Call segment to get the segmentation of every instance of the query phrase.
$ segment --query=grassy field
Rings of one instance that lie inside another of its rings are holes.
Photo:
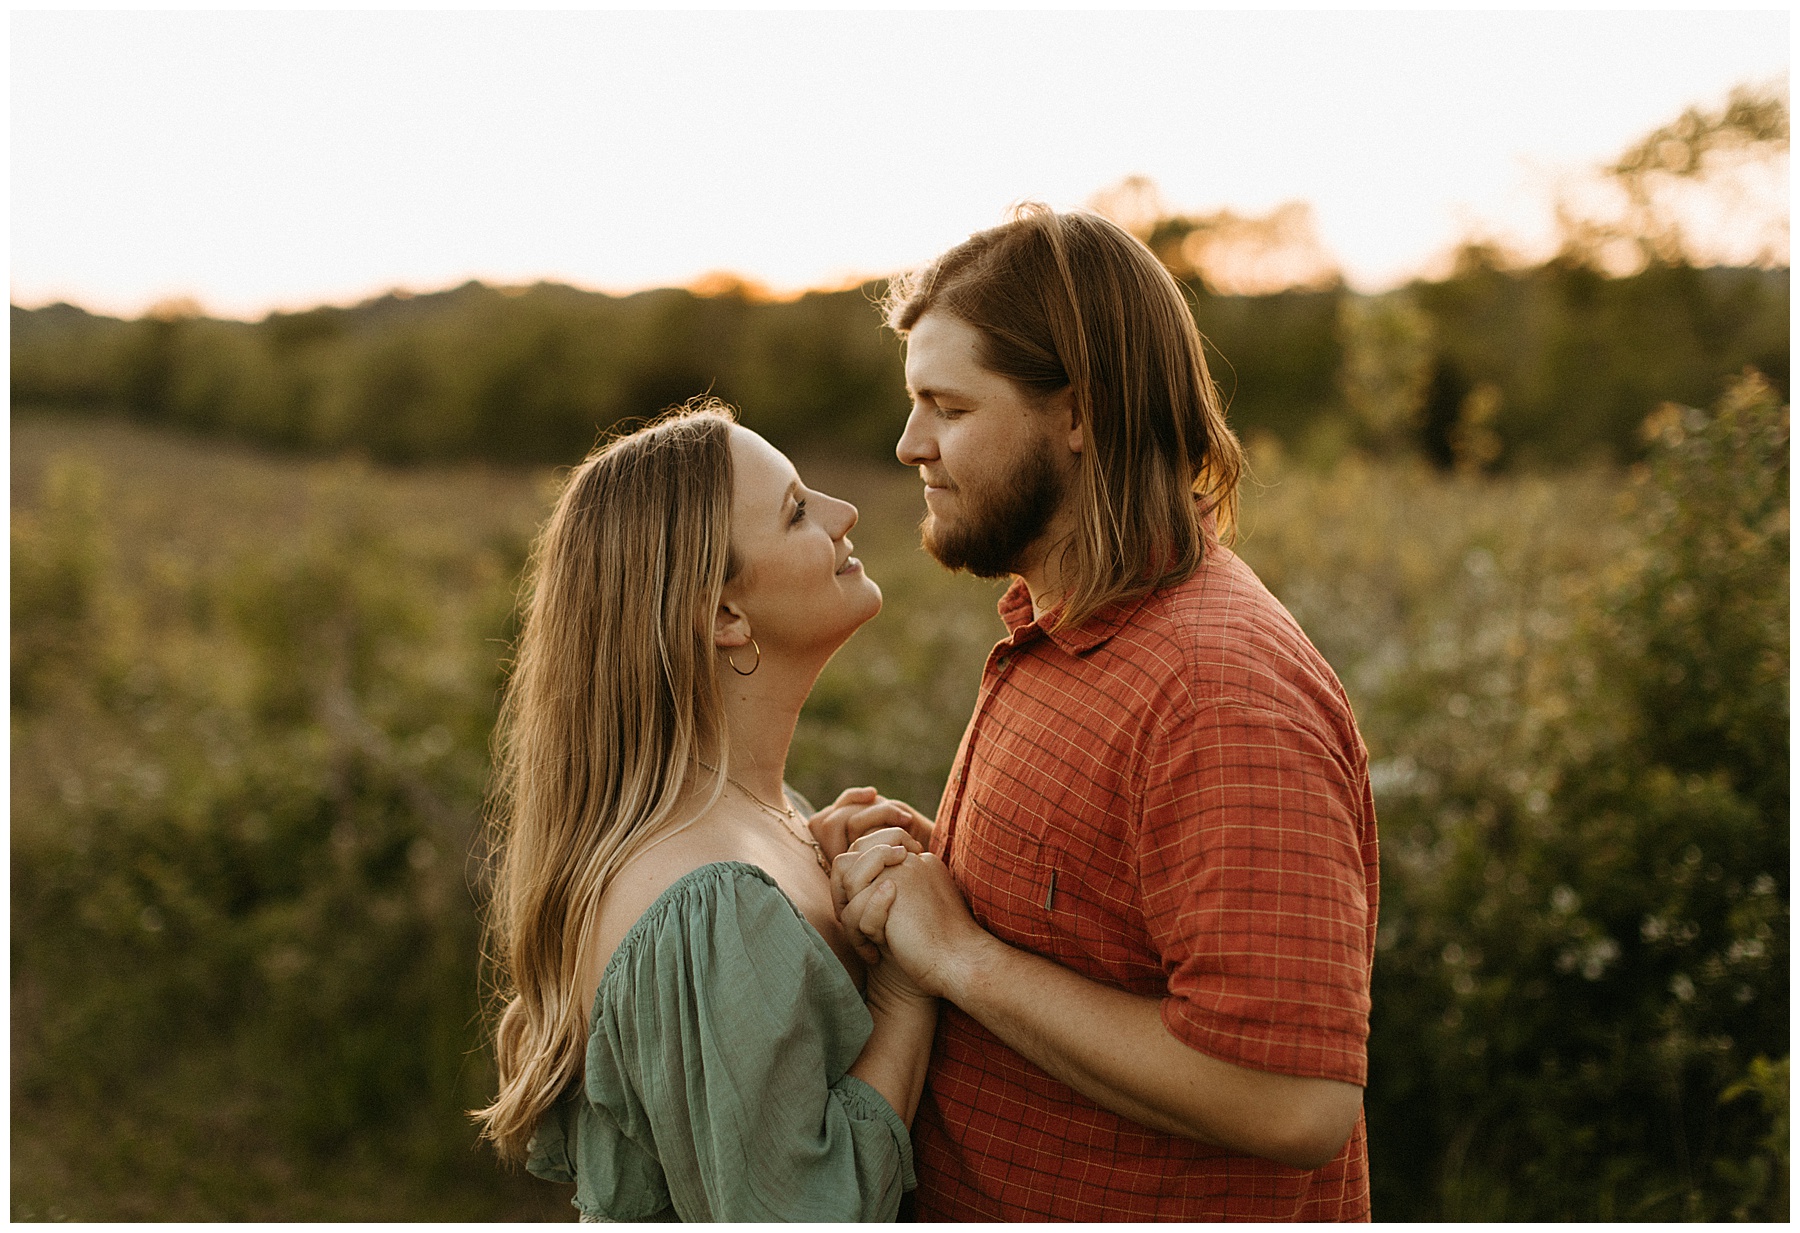
[[[13,1093],[12,1214],[19,1219],[568,1219],[565,1192],[496,1167],[461,1114],[492,1090],[480,1037],[474,911],[482,870],[470,857],[519,569],[555,486],[550,471],[477,467],[391,469],[353,460],[276,456],[107,421],[15,413],[11,433],[13,552]],[[1256,448],[1239,547],[1344,678],[1368,743],[1384,832],[1384,920],[1369,1104],[1379,1217],[1542,1214],[1471,1164],[1454,1106],[1413,1118],[1418,1093],[1479,1054],[1462,1016],[1490,976],[1444,888],[1466,864],[1477,889],[1517,885],[1520,904],[1559,902],[1574,875],[1489,852],[1495,818],[1554,829],[1568,781],[1566,751],[1616,741],[1586,633],[1606,598],[1643,566],[1642,486],[1611,470],[1485,480],[1351,457],[1323,474]],[[905,468],[800,458],[808,482],[859,504],[856,550],[885,594],[884,611],[832,661],[801,719],[788,778],[817,802],[862,782],[933,808],[995,637],[997,584],[948,575],[917,550],[918,482]],[[1546,950],[1545,978],[1588,988]],[[1719,910],[1752,932],[1760,920],[1734,901]],[[1785,864],[1781,869],[1779,954],[1785,955]]]
[[[11,450],[16,592],[12,802],[15,888],[13,1216],[26,1219],[562,1219],[571,1214],[563,1189],[499,1170],[459,1117],[491,1082],[478,1046],[474,931],[463,856],[480,809],[486,747],[518,574],[557,479],[548,469],[406,469],[281,457],[99,421],[16,415]],[[808,480],[857,500],[864,512],[856,549],[891,598],[882,619],[849,644],[821,683],[793,751],[791,781],[818,800],[865,781],[933,807],[998,622],[993,585],[947,576],[912,547],[917,488],[906,471],[808,464]],[[351,1037],[385,1015],[440,1038],[434,1067],[395,1065],[418,1089],[373,1078],[320,1100],[299,1077],[279,1074],[290,1047],[313,1052],[297,1069],[329,1084],[372,1063]],[[80,918],[70,935],[43,934],[69,914]],[[410,948],[436,954],[421,972]]]

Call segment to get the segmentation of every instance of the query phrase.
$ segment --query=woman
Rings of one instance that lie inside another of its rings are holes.
[[[574,1181],[581,1219],[892,1219],[913,1178],[908,1128],[920,1094],[937,1009],[889,962],[866,971],[835,920],[826,858],[784,790],[783,767],[800,708],[827,659],[881,606],[881,593],[850,553],[855,507],[805,487],[786,458],[710,400],[600,447],[572,475],[535,549],[531,594],[501,717],[491,951],[508,999],[496,1032],[500,1094],[475,1116],[501,1153],[549,1180]],[[859,834],[877,812],[907,813],[864,789],[847,792],[820,821]]]

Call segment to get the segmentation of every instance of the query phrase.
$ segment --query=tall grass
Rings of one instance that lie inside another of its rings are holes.
[[[462,1116],[492,1085],[476,1015],[476,871],[467,861],[524,552],[554,483],[549,472],[281,460],[106,422],[15,414],[13,429],[13,1215],[26,1219],[566,1219],[565,1193],[495,1167]],[[1370,748],[1384,843],[1384,891],[1368,1101],[1378,1217],[1785,1216],[1786,1020],[1786,700],[1786,548],[1785,411],[1748,386],[1716,414],[1678,413],[1662,427],[1655,471],[1482,479],[1351,457],[1323,474],[1259,448],[1240,548],[1344,677]],[[916,548],[917,480],[897,467],[801,458],[807,480],[862,507],[853,539],[887,602],[826,670],[796,733],[789,780],[817,801],[861,782],[934,807],[998,623],[997,585],[946,575]]]

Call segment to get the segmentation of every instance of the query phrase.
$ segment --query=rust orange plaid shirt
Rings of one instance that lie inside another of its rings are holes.
[[[1162,999],[1162,1022],[1181,1041],[1217,1059],[1261,1070],[1364,1084],[1377,899],[1377,838],[1365,749],[1339,681],[1293,620],[1238,557],[1210,541],[1205,565],[1187,582],[1109,609],[1072,631],[1043,631],[1020,582],[999,603],[1011,636],[995,646],[939,812],[934,841],[980,924],[999,938],[1113,987]],[[1154,1131],[1094,1104],[1008,1048],[969,1016],[946,1003],[916,1128],[919,1220],[1349,1220],[1369,1218],[1366,1141],[1361,1119],[1345,1149],[1326,1166],[1309,1172]]]

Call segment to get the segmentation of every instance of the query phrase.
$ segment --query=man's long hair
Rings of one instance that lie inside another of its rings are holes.
[[[1118,226],[1096,215],[1026,204],[1001,226],[977,233],[922,270],[893,282],[885,306],[888,326],[904,336],[928,310],[945,311],[979,332],[981,364],[1039,399],[1069,388],[1086,439],[1077,478],[1078,530],[1061,551],[1065,587],[1058,624],[1072,628],[1109,605],[1191,577],[1203,559],[1208,515],[1228,541],[1234,528],[1243,451],[1228,425],[1204,356],[1203,344],[1180,288],[1147,247]]]
[[[723,768],[726,733],[710,620],[732,569],[728,526],[733,487],[730,407],[704,400],[600,447],[573,471],[533,550],[523,624],[496,731],[497,788],[490,807],[488,841],[494,875],[485,949],[501,1013],[494,1033],[500,1091],[491,1105],[472,1114],[504,1158],[522,1159],[539,1119],[581,1073],[589,1015],[578,985],[602,897],[616,871],[649,844],[682,825],[675,812],[701,760]]]

